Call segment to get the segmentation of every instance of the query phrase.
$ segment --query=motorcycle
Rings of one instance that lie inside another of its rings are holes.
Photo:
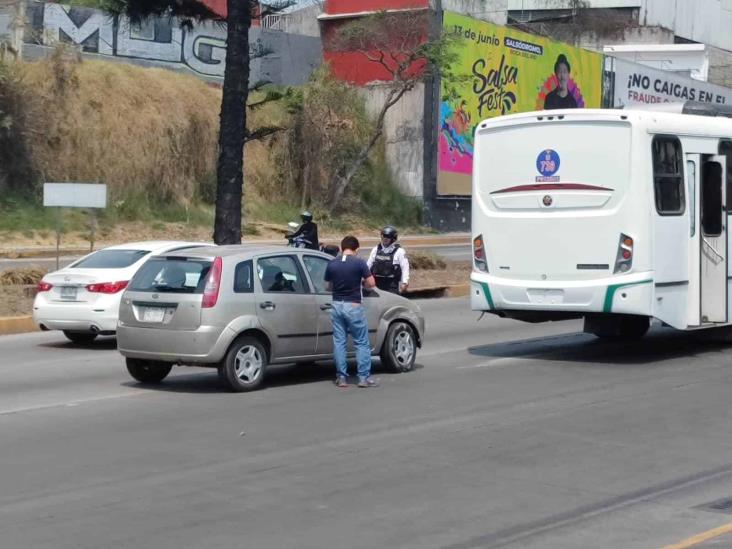
[[[310,241],[302,236],[292,236],[296,233],[300,226],[297,222],[288,222],[288,232],[284,235],[288,242],[287,246],[297,248],[310,248]],[[323,244],[322,242],[318,244],[318,250],[333,257],[337,256],[340,250],[338,246],[327,244]]]
[[[289,230],[284,237],[288,240],[288,246],[296,248],[309,248],[311,242],[302,236],[293,236],[294,234],[299,228],[299,224],[293,222],[289,222],[288,225]]]

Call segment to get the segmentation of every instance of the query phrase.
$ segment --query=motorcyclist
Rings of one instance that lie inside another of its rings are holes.
[[[301,213],[302,224],[295,232],[288,236],[289,239],[294,239],[300,236],[305,242],[305,247],[308,249],[319,250],[319,245],[317,224],[312,221],[313,217],[312,213],[306,210]]]
[[[398,233],[394,226],[385,226],[381,232],[381,242],[373,248],[367,263],[375,279],[378,288],[393,293],[403,293],[408,287],[410,272],[409,262],[404,249],[397,243]]]

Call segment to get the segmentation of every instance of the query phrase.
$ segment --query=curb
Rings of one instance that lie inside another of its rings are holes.
[[[33,316],[27,315],[29,316],[5,317],[0,319],[0,335],[6,335],[24,333],[38,331],[39,329],[33,320]]]

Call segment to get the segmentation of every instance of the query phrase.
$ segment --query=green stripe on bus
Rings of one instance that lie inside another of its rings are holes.
[[[486,300],[488,304],[491,309],[495,309],[490,290],[488,284],[484,282],[479,282],[479,283],[483,290]]]
[[[618,289],[625,287],[651,283],[654,281],[652,279],[648,279],[636,282],[613,285],[608,286],[604,302],[603,312],[610,313],[612,309],[613,300],[614,296]]]

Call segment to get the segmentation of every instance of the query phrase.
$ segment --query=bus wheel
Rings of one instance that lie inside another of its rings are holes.
[[[600,315],[585,317],[584,331],[595,335],[601,338],[630,340],[635,339],[640,339],[646,334],[650,327],[650,318],[645,316],[633,315]]]

